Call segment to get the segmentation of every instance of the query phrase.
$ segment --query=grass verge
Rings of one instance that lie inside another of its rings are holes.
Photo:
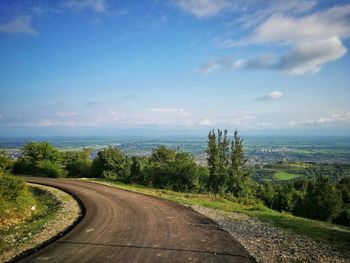
[[[159,197],[184,205],[191,206],[196,205],[219,210],[226,212],[233,212],[244,213],[250,216],[271,224],[275,226],[300,235],[305,235],[319,242],[323,242],[336,248],[343,252],[346,252],[350,246],[350,228],[325,222],[297,217],[287,213],[282,213],[269,209],[260,202],[250,199],[235,198],[230,196],[225,196],[210,194],[200,194],[176,192],[168,190],[158,189],[137,185],[124,184],[119,182],[113,182],[102,179],[87,179],[91,181],[111,185],[120,188]]]
[[[12,214],[13,216],[18,218],[20,221],[0,228],[0,256],[6,252],[16,248],[29,240],[43,229],[46,225],[48,221],[54,218],[61,204],[52,193],[35,187],[29,187],[28,191],[24,191],[21,195],[17,197],[16,206]],[[18,217],[19,212],[27,216]]]

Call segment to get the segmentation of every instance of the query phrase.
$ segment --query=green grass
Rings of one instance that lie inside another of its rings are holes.
[[[184,205],[191,206],[196,205],[219,210],[225,212],[235,212],[244,213],[250,216],[271,224],[275,226],[297,234],[305,235],[319,242],[327,243],[337,248],[341,251],[347,251],[350,246],[350,228],[324,222],[296,217],[287,213],[282,213],[269,209],[260,202],[252,199],[238,198],[230,196],[225,196],[210,194],[200,194],[176,192],[168,190],[156,189],[138,185],[132,185],[115,182],[111,182],[101,179],[90,179],[95,182],[107,184],[124,189],[159,197]]]
[[[29,187],[29,191],[26,191],[17,198],[15,206],[15,210],[29,213],[29,216],[24,217],[20,223],[10,225],[10,226],[0,228],[0,255],[15,248],[22,243],[27,242],[36,234],[42,231],[48,221],[54,219],[57,212],[60,206],[60,203],[52,193],[35,187]],[[33,212],[30,208],[35,205],[35,209]],[[15,212],[12,216],[16,216]]]
[[[289,173],[285,171],[279,170],[281,171],[277,171],[274,175],[274,179],[282,181],[291,180],[298,178],[302,176],[302,174],[299,174]]]

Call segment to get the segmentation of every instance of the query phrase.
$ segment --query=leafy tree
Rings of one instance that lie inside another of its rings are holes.
[[[24,158],[28,158],[33,164],[37,164],[41,161],[50,161],[54,163],[57,163],[61,161],[61,154],[57,149],[47,142],[43,141],[45,142],[32,142],[28,143],[22,147],[21,151]]]
[[[21,149],[22,156],[15,162],[14,167],[14,172],[17,173],[29,174],[41,176],[58,177],[62,177],[66,175],[66,173],[62,167],[61,160],[62,162],[62,154],[57,149],[47,142],[31,142],[24,145]]]
[[[92,162],[90,158],[91,149],[85,148],[81,151],[68,151],[63,154],[63,164],[65,169],[68,173],[68,175],[66,176],[73,177],[89,177],[90,175],[90,170]]]
[[[302,203],[295,212],[298,215],[303,216],[309,218],[322,220],[326,221],[330,221],[338,216],[341,211],[342,202],[341,197],[341,193],[336,189],[335,185],[331,183],[327,177],[322,176],[318,176],[315,180],[309,182],[307,188],[305,198]]]
[[[147,166],[145,170],[147,183],[156,187],[160,188],[164,188],[171,189],[177,191],[195,191],[200,188],[199,181],[200,183],[199,174],[203,171],[199,169],[192,156],[187,153],[178,153],[174,150],[161,146],[161,147],[154,149],[151,156],[149,157]]]
[[[128,179],[129,173],[129,163],[127,157],[118,149],[109,145],[107,148],[99,152],[93,161],[92,166],[92,175],[96,177],[103,177],[103,175],[108,175],[109,178],[113,177],[115,180],[119,180],[124,181]],[[114,178],[112,175],[114,172]]]
[[[143,171],[145,164],[145,160],[142,158],[140,158],[133,156],[131,159],[130,175],[130,179],[129,181],[130,183],[134,183],[145,184],[144,172]]]

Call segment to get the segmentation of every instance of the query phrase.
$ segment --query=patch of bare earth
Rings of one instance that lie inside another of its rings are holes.
[[[5,254],[0,255],[0,262],[5,262],[9,261],[15,257],[28,250],[38,247],[49,240],[58,235],[62,233],[75,223],[81,215],[81,211],[80,207],[78,203],[73,197],[66,193],[60,190],[51,187],[33,184],[29,184],[30,186],[42,189],[51,193],[55,196],[60,203],[60,206],[56,214],[55,218],[46,222],[44,228],[37,234],[33,235],[29,232],[28,236],[22,237],[19,243],[15,235],[4,236],[14,244],[13,249],[4,253]]]
[[[292,233],[275,227],[267,223],[262,222],[243,213],[226,213],[213,209],[197,206],[191,207],[198,212],[207,216],[215,221],[224,229],[233,235],[235,239],[241,243],[254,258],[259,262],[265,263],[282,262],[336,262],[350,262],[350,251],[342,253],[331,247],[325,244],[318,243],[310,238]]]

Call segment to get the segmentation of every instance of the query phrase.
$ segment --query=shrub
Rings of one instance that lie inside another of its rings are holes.
[[[19,196],[21,191],[25,188],[25,185],[23,179],[13,176],[5,174],[1,172],[0,173],[0,195],[1,199],[3,199],[7,201],[15,201],[18,196]]]
[[[102,177],[106,179],[111,181],[115,181],[120,180],[120,179],[116,173],[112,171],[103,171],[102,173]]]
[[[6,150],[0,149],[0,170],[5,171],[10,171],[12,169],[13,165],[13,161],[10,159]]]
[[[73,151],[65,152],[63,155],[63,164],[65,169],[68,173],[68,175],[66,176],[73,177],[89,177],[90,175],[90,170],[92,162],[91,163],[90,156],[90,149],[84,149],[81,151]]]
[[[122,181],[126,181],[129,176],[130,172],[128,159],[120,150],[114,147],[110,146],[109,147],[97,153],[97,157],[93,160],[92,167],[92,172],[93,176],[98,177],[103,177],[103,172],[106,171],[115,173],[117,178]]]
[[[48,160],[44,160],[44,161],[39,162],[36,166],[35,174],[41,176],[56,178],[59,177],[65,177],[67,172],[63,169],[62,169],[60,165],[52,162]]]

